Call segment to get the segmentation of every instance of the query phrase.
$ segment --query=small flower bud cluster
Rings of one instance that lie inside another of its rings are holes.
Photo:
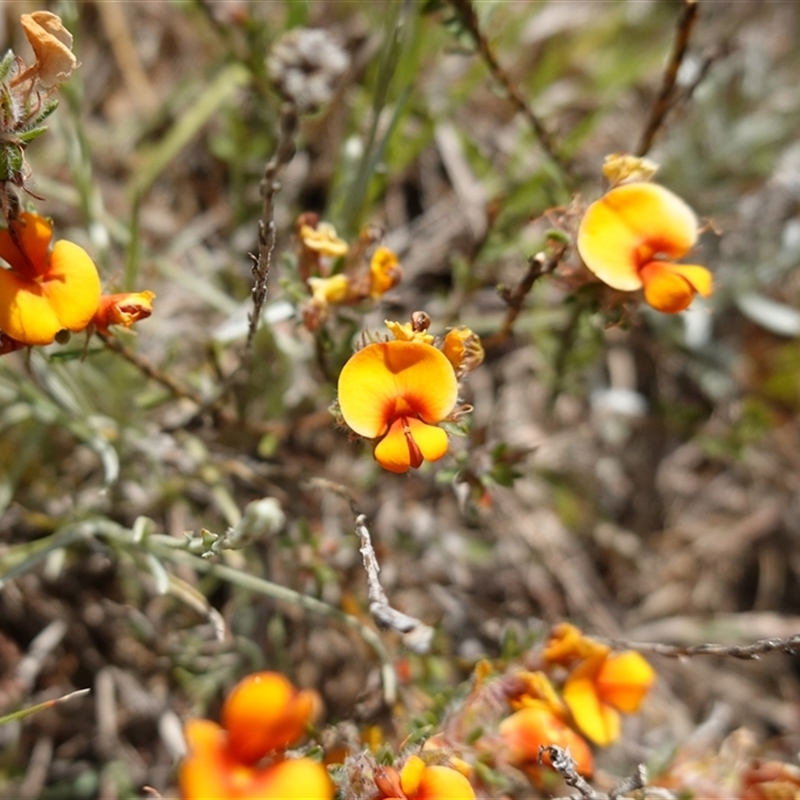
[[[349,56],[326,30],[318,29],[296,28],[289,31],[277,40],[266,60],[268,74],[281,95],[295,106],[299,113],[312,113],[331,101],[337,82],[349,65]]]

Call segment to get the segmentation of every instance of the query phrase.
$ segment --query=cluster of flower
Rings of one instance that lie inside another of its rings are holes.
[[[18,210],[19,203],[9,186],[24,187],[27,176],[23,153],[27,144],[45,131],[43,121],[57,106],[51,95],[79,64],[71,50],[73,37],[56,14],[44,11],[21,15],[20,21],[35,56],[35,62],[27,67],[11,50],[0,60],[0,97],[3,111],[0,134],[0,208],[8,226],[0,231],[0,257],[7,268],[0,267],[0,356],[26,346],[42,346],[63,338],[62,332],[98,331],[106,334],[109,326],[117,324],[128,327],[151,314],[154,292],[102,295],[98,270],[85,250],[70,241],[58,241],[51,249],[52,229],[49,221],[35,213]]]
[[[302,305],[302,315],[305,326],[313,332],[328,319],[331,306],[344,305],[355,305],[367,299],[376,300],[399,283],[403,274],[396,253],[381,244],[375,248],[367,264],[366,252],[375,242],[374,232],[367,227],[353,248],[338,236],[333,225],[320,220],[317,214],[305,213],[300,216],[296,225],[299,244],[297,273],[305,283],[312,297]],[[333,262],[345,258],[344,269],[340,272],[332,272]]]
[[[477,666],[472,692],[458,707],[451,710],[441,729],[420,746],[410,747],[391,765],[377,763],[369,753],[343,753],[343,763],[331,753],[334,780],[339,789],[349,787],[348,796],[370,797],[374,800],[472,800],[488,774],[485,769],[503,770],[507,764],[525,773],[536,786],[544,786],[553,774],[542,748],[553,746],[568,749],[580,775],[593,775],[593,754],[584,736],[598,746],[608,746],[620,735],[620,712],[637,712],[656,676],[644,657],[632,651],[613,652],[611,648],[588,637],[568,623],[557,626],[543,648],[528,657],[537,662],[534,668],[498,671],[486,661]],[[280,674],[265,672],[248,677],[234,688],[222,706],[222,726],[207,720],[189,720],[184,728],[190,751],[179,772],[183,800],[219,797],[239,798],[331,800],[335,788],[323,764],[306,757],[289,758],[285,749],[302,735],[319,701],[312,691],[299,692]],[[495,716],[498,706],[505,710]]]
[[[564,622],[555,628],[541,655],[539,669],[516,673],[506,680],[504,688],[511,707],[516,710],[499,725],[500,734],[511,751],[511,761],[521,767],[537,782],[540,777],[540,748],[553,745],[569,749],[579,773],[590,777],[593,771],[592,753],[583,736],[600,746],[606,746],[614,742],[620,735],[620,712],[631,713],[637,710],[655,680],[654,670],[641,655],[633,651],[613,652],[610,647],[583,635],[576,627]]]
[[[101,295],[101,284],[96,266],[83,248],[67,240],[59,240],[51,249],[52,229],[48,221],[35,213],[23,212],[8,220],[8,227],[0,231],[0,256],[8,265],[9,269],[0,269],[0,355],[27,346],[40,346],[52,343],[64,331],[77,332],[93,330],[106,334],[110,325],[130,326],[139,320],[150,316],[155,293],[148,292]]]

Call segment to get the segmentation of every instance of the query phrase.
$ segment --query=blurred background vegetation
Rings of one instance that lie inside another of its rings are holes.
[[[191,714],[215,714],[225,689],[254,668],[278,669],[324,696],[326,722],[378,726],[387,741],[436,720],[479,659],[518,656],[552,622],[566,618],[601,636],[648,641],[741,643],[800,631],[800,310],[800,147],[797,142],[800,4],[774,1],[703,2],[678,77],[679,96],[649,153],[662,167],[657,180],[683,197],[707,223],[695,260],[715,272],[716,294],[676,318],[639,308],[620,316],[558,275],[537,281],[509,338],[495,338],[484,365],[470,376],[463,399],[475,406],[467,437],[455,438],[448,458],[404,478],[381,471],[366,446],[333,425],[336,375],[359,333],[423,308],[437,330],[464,323],[492,342],[507,314],[497,286],[515,286],[577,194],[587,204],[602,192],[602,157],[636,149],[661,85],[683,4],[664,0],[476,2],[477,20],[499,63],[553,136],[568,171],[548,157],[530,123],[493,78],[454,5],[442,2],[175,1],[127,2],[50,3],[73,33],[81,67],[63,88],[49,130],[26,153],[37,210],[54,218],[57,233],[92,252],[108,292],[148,288],[158,293],[153,317],[117,338],[134,354],[128,360],[96,339],[0,358],[0,711],[88,686],[92,695],[1,730],[0,797],[139,797],[144,784],[173,795],[179,720]],[[654,696],[603,763],[622,774],[639,760],[664,763],[687,740],[713,751],[727,732],[744,725],[758,748],[797,752],[797,659],[775,656],[759,662],[652,660],[661,678]],[[250,358],[243,355],[265,166],[275,152],[281,105],[264,60],[281,34],[301,26],[325,29],[351,59],[328,104],[300,117],[294,158],[281,170],[269,298]],[[296,311],[304,289],[294,269],[295,219],[315,211],[352,242],[365,224],[379,227],[404,266],[404,281],[375,307],[342,310],[316,335],[302,328]],[[345,486],[368,518],[392,604],[436,627],[431,654],[409,654],[395,634],[373,635],[351,508],[321,481]],[[273,497],[283,513],[270,533],[245,549],[202,560],[185,549],[186,532],[225,532],[253,499]],[[17,17],[43,6],[10,0],[0,9],[2,47],[27,54]],[[263,579],[322,601],[350,622],[317,613],[271,591]],[[388,710],[382,702],[380,663],[400,668],[400,703]],[[570,248],[564,275],[579,261]]]

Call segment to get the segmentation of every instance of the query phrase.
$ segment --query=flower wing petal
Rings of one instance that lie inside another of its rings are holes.
[[[41,286],[35,281],[24,278],[12,271],[0,268],[0,328],[6,335],[27,345],[38,346],[52,343],[56,335],[63,327],[48,298],[43,292]]]
[[[226,754],[225,745],[226,740],[224,732],[217,724],[209,720],[194,719],[187,722],[184,731],[190,752],[181,765],[179,777],[182,797],[186,800],[211,800],[229,796],[231,765]]]
[[[308,758],[302,758],[283,761],[259,771],[259,779],[252,784],[251,790],[239,796],[251,800],[262,800],[267,797],[283,800],[332,800],[334,793],[334,787],[323,765]]]
[[[677,265],[659,261],[654,261],[645,265],[640,272],[644,286],[645,299],[653,308],[664,313],[673,314],[685,310],[691,303],[694,293],[693,288],[687,279],[674,269]]]
[[[655,680],[655,672],[645,658],[638,653],[631,651],[626,651],[609,656],[605,661],[596,679],[596,686],[598,694],[603,701],[626,713],[631,713],[637,711],[643,699]]]
[[[616,740],[619,736],[620,724],[619,716],[613,708],[602,704],[593,681],[587,677],[570,677],[565,684],[563,691],[563,698],[570,711],[577,726],[587,737],[600,746],[605,746]]]
[[[50,266],[41,283],[42,289],[60,322],[60,327],[75,332],[85,329],[94,316],[99,304],[101,289],[100,279],[96,268],[88,253],[79,246],[66,240],[61,240],[56,243],[50,256]]]
[[[413,796],[415,800],[474,800],[475,794],[467,778],[456,770],[445,765],[427,766],[422,773],[416,792]]]
[[[373,455],[376,461],[384,468],[392,472],[399,473],[406,473],[412,465],[412,460],[418,460],[417,466],[422,463],[419,458],[415,459],[412,452],[413,444],[409,442],[405,434],[404,425],[405,419],[399,419],[392,423],[388,432],[375,447]]]
[[[441,458],[448,452],[448,438],[446,432],[438,427],[424,423],[416,419],[408,419],[407,422],[411,435],[423,458],[429,461],[435,461]]]
[[[713,280],[712,275],[708,269],[698,265],[670,264],[671,270],[686,279],[695,291],[703,297],[709,297],[713,291]]]

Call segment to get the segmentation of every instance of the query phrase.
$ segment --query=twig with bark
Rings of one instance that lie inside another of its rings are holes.
[[[652,108],[648,119],[635,152],[639,156],[645,156],[651,148],[658,132],[664,123],[667,115],[676,102],[675,87],[679,70],[687,52],[689,40],[698,15],[699,7],[697,0],[685,0],[683,9],[677,23],[675,37],[672,50],[663,77],[661,89]]]
[[[469,0],[450,0],[465,28],[470,34],[493,77],[504,89],[512,103],[529,123],[542,149],[549,158],[560,170],[567,185],[572,185],[572,165],[569,159],[561,153],[554,135],[534,111],[524,94],[499,62],[487,38],[481,28],[473,3]]]
[[[253,308],[249,316],[248,334],[245,349],[249,353],[257,330],[262,309],[268,295],[268,282],[276,240],[276,229],[274,217],[275,199],[281,187],[278,177],[283,167],[291,161],[295,152],[295,137],[298,125],[297,109],[293,103],[284,102],[281,107],[278,129],[278,139],[274,155],[266,164],[260,187],[262,202],[262,211],[258,226],[258,253],[254,260],[252,271],[254,282],[251,292],[253,303]]]
[[[609,642],[614,648],[654,654],[672,658],[703,656],[731,657],[743,660],[757,660],[763,655],[775,652],[793,655],[800,651],[800,633],[790,637],[782,638],[775,637],[758,640],[748,645],[729,645],[714,643],[705,643],[694,645],[675,645],[653,642],[633,642],[614,640]]]
[[[501,297],[508,307],[505,318],[500,329],[484,341],[486,349],[503,345],[510,337],[513,331],[513,327],[524,306],[525,300],[537,280],[543,276],[552,273],[561,261],[567,248],[567,243],[561,243],[548,254],[542,250],[529,258],[527,270],[520,280],[513,288],[499,287],[498,291]]]

